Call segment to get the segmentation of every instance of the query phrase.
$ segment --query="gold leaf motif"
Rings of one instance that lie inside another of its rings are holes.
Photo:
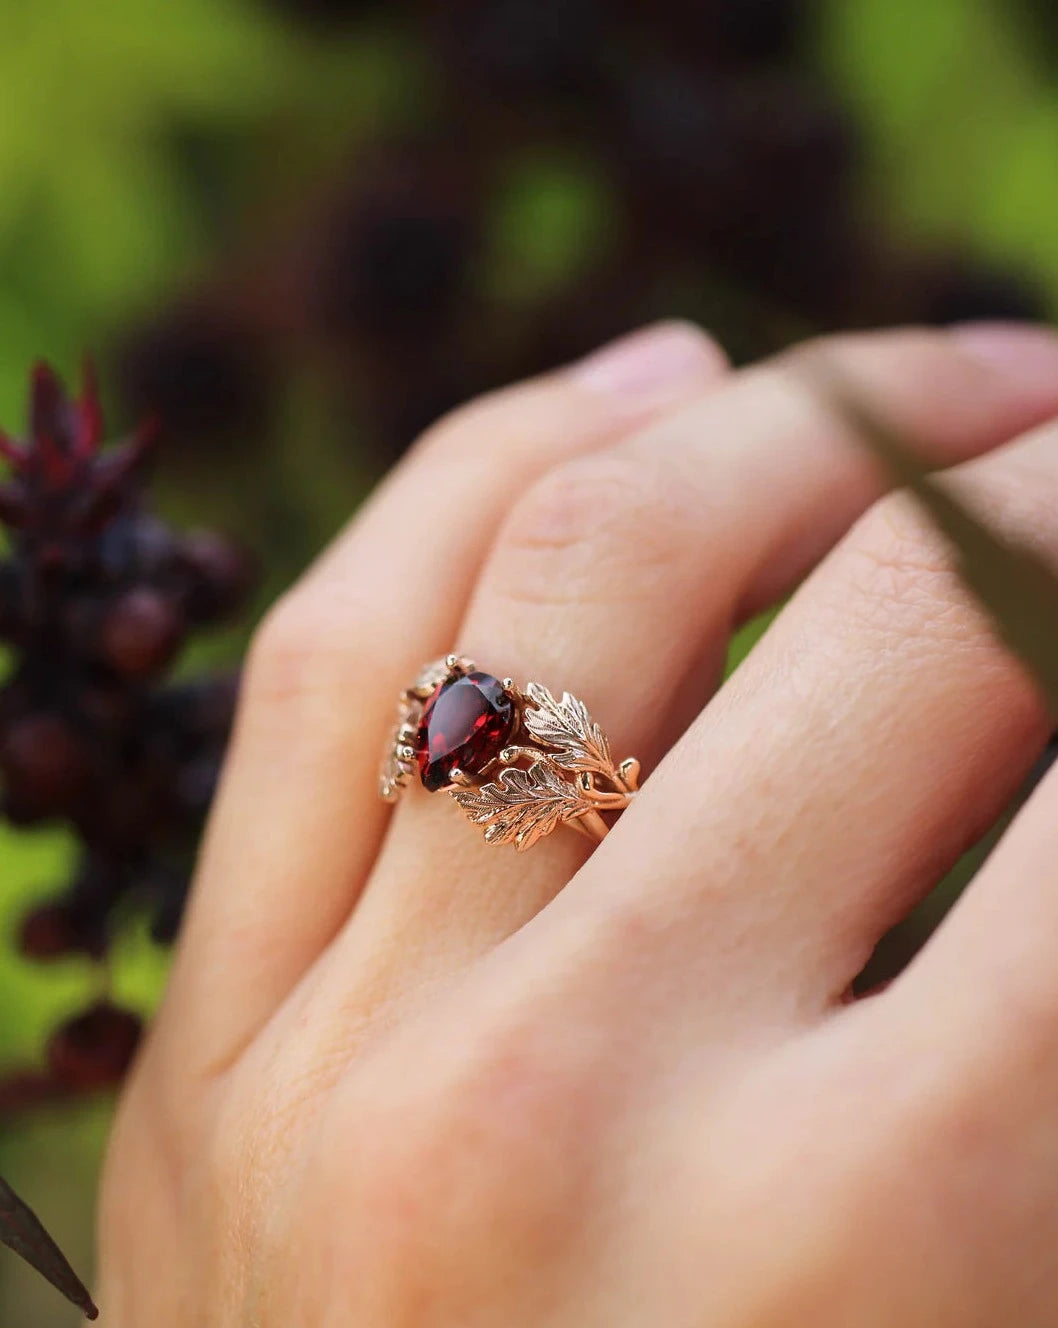
[[[583,702],[566,691],[558,701],[546,687],[530,681],[525,691],[532,704],[526,707],[523,716],[525,727],[538,742],[554,749],[552,759],[556,765],[574,772],[593,772],[612,780],[617,778],[607,740],[601,728],[592,718]]]
[[[581,797],[574,783],[565,779],[546,761],[537,761],[526,770],[514,767],[506,767],[494,781],[473,789],[456,789],[451,793],[471,822],[485,827],[485,840],[491,844],[515,843],[519,851],[525,850],[562,824],[592,810],[592,805]]]

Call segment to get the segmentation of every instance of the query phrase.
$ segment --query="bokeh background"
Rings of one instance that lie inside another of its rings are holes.
[[[457,402],[500,383],[554,365],[652,317],[681,314],[711,327],[740,362],[822,329],[904,321],[1053,315],[1058,294],[1058,9],[1051,0],[446,0],[105,0],[0,0],[0,424],[21,430],[28,366],[42,355],[73,376],[86,349],[95,352],[115,433],[152,410],[166,425],[156,503],[171,521],[232,529],[260,552],[265,571],[260,604],[293,578],[423,425]],[[25,909],[67,876],[73,846],[60,830],[0,830],[0,1063],[31,1066],[55,1024],[90,1000],[102,979],[88,960],[30,963],[12,942]],[[110,1102],[103,1099],[27,1112],[0,1101],[0,1171],[33,1203],[80,1268],[91,1266],[91,1201]],[[16,1259],[0,1250],[0,1321],[8,1328],[60,1328],[78,1316]],[[110,978],[121,1002],[149,1011],[163,980],[165,958],[135,924],[118,937]],[[185,667],[239,658],[249,622],[196,644]]]

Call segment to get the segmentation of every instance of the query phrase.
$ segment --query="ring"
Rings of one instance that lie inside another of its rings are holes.
[[[522,852],[563,824],[599,842],[611,827],[602,813],[618,813],[628,806],[638,790],[640,763],[632,757],[615,764],[605,734],[579,699],[565,691],[559,700],[545,687],[532,681],[520,690],[509,677],[501,680],[477,670],[472,660],[452,654],[428,664],[399,698],[397,718],[380,772],[379,793],[385,801],[396,802],[417,772],[426,790],[448,792],[472,823],[482,827],[489,844],[513,844]]]

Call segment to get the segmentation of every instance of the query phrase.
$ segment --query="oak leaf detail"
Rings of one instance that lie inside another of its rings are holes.
[[[548,761],[537,761],[526,770],[514,767],[505,768],[495,780],[478,788],[454,789],[452,795],[472,823],[485,827],[485,841],[492,844],[514,843],[519,851],[527,849],[559,826],[593,810],[592,804],[582,797],[574,783],[562,777]]]
[[[532,704],[525,707],[523,721],[526,729],[541,744],[552,749],[550,759],[561,768],[574,772],[591,772],[612,781],[618,780],[607,740],[600,726],[593,720],[584,703],[568,692],[564,692],[560,701],[546,688],[537,683],[529,683],[525,693]]]

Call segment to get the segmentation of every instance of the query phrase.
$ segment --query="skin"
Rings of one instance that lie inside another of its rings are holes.
[[[878,473],[808,388],[804,349],[733,374],[711,340],[685,325],[660,325],[571,368],[480,401],[437,425],[374,496],[336,545],[266,619],[252,649],[237,730],[166,1000],[120,1105],[102,1191],[100,1300],[106,1324],[226,1328],[485,1328],[536,1328],[1054,1325],[1058,1295],[1058,1007],[1055,776],[1044,781],[969,891],[911,967],[881,994],[850,1004],[845,993],[874,946],[999,814],[1038,755],[1051,726],[1032,684],[961,589],[943,548],[906,497],[881,497]],[[646,787],[597,851],[561,832],[524,855],[485,846],[446,797],[412,789],[394,813],[375,799],[375,771],[397,694],[426,658],[461,649],[492,672],[576,692],[606,726],[616,752],[643,757]],[[944,333],[909,330],[836,338],[810,350],[831,357],[993,521],[1058,558],[1058,371],[1058,342],[1040,329],[977,326]],[[748,661],[716,692],[726,644],[735,624],[800,586]]]

